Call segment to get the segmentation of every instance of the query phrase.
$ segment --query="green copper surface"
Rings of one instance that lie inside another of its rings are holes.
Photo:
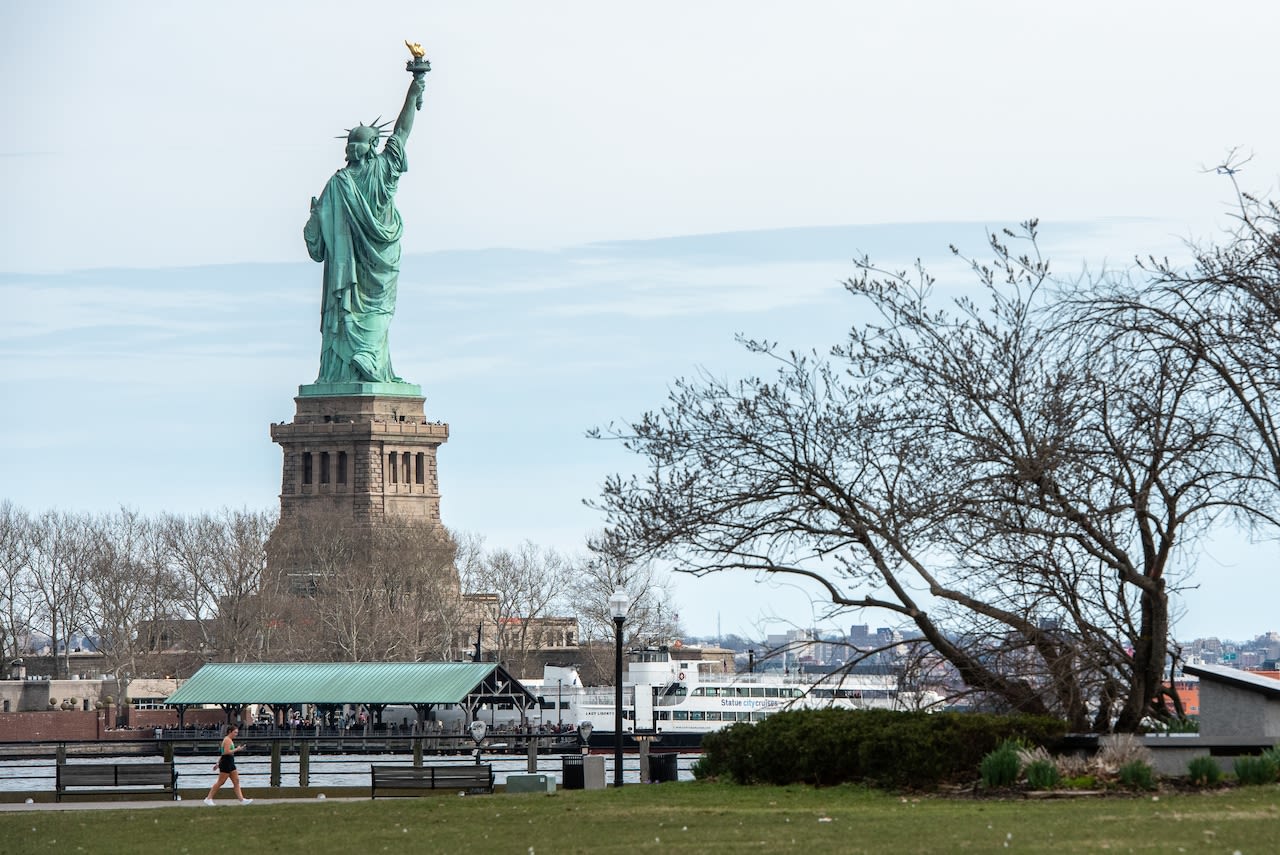
[[[353,382],[319,382],[298,387],[298,397],[368,396],[393,396],[422,397],[421,387],[416,384],[401,382]]]
[[[400,177],[407,169],[405,147],[424,88],[425,71],[416,71],[392,131],[381,151],[377,150],[381,134],[377,127],[360,124],[349,132],[346,147],[347,164],[330,179],[319,197],[311,199],[311,213],[304,229],[304,237],[311,259],[324,263],[321,314],[322,346],[317,384],[403,384],[392,368],[388,339],[389,326],[395,310],[400,259],[401,218],[393,202]]]

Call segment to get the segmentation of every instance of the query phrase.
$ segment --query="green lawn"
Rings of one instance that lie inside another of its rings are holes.
[[[552,795],[441,796],[353,801],[307,799],[285,804],[239,806],[228,798],[212,809],[194,799],[157,809],[0,812],[0,853],[308,853],[408,853],[720,852],[787,851],[807,853],[906,852],[1071,852],[1091,851],[1269,853],[1280,850],[1280,785],[1234,789],[1203,794],[1120,796],[1055,800],[979,800],[891,795],[859,788],[747,787],[694,782],[626,787],[619,791],[562,791]]]

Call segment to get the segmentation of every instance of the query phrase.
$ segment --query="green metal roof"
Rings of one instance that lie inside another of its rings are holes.
[[[207,663],[165,701],[169,704],[309,704],[336,703],[423,704],[458,704],[470,696],[495,694],[495,683],[502,681],[502,694],[533,696],[499,666],[492,663]]]

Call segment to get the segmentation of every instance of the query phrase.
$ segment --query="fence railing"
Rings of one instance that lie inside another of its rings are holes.
[[[243,787],[367,787],[369,764],[438,765],[475,763],[475,742],[452,736],[389,737],[381,739],[344,736],[339,743],[335,735],[256,735],[240,741],[247,747],[236,759]],[[158,740],[27,743],[0,743],[0,791],[53,791],[57,763],[108,760],[125,763],[154,761],[158,755],[175,763],[179,773],[179,789],[205,789],[216,779],[217,740],[201,734],[168,732]],[[544,734],[519,735],[521,740],[508,739],[509,734],[486,739],[481,748],[482,762],[493,763],[500,783],[508,773],[547,773],[560,777],[563,755],[545,750],[561,737]],[[629,752],[624,759],[624,772],[639,779],[639,757]],[[531,741],[537,751],[528,751]],[[338,743],[342,750],[330,750]],[[515,750],[518,741],[524,750]]]

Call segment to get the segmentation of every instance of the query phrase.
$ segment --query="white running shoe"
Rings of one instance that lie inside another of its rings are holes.
[[[215,806],[215,801],[211,798],[207,797],[203,800],[204,804],[211,807]]]
[[[253,801],[253,799],[247,798],[240,800],[240,804],[245,805],[251,804]]]

